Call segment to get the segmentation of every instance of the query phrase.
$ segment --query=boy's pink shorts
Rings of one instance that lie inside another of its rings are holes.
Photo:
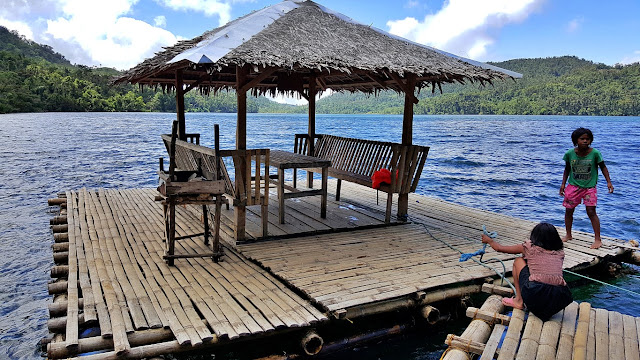
[[[563,206],[570,209],[574,208],[582,202],[586,206],[597,206],[597,192],[596,187],[590,188],[583,188],[570,184],[565,187]]]

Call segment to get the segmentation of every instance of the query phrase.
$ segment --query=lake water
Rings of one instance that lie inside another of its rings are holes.
[[[47,207],[47,200],[62,191],[83,188],[126,188],[155,186],[158,158],[167,154],[158,134],[168,133],[175,114],[143,113],[52,113],[0,115],[0,252],[5,255],[0,257],[0,359],[39,359],[38,341],[46,336],[47,304],[51,301],[46,289],[52,262],[51,245],[53,241],[49,226],[53,208]],[[640,117],[484,116],[416,116],[414,123],[414,143],[432,147],[418,189],[418,193],[473,207],[536,221],[547,221],[562,227],[564,210],[558,193],[563,171],[562,154],[572,146],[570,135],[575,128],[582,126],[591,128],[595,138],[593,146],[602,152],[616,190],[614,194],[606,194],[606,182],[600,176],[598,213],[602,223],[602,234],[626,240],[640,238],[640,202],[637,191],[640,187]],[[317,132],[351,137],[400,142],[402,116],[363,115],[317,115]],[[247,146],[291,150],[293,146],[293,134],[306,132],[307,118],[303,115],[248,114]],[[414,335],[392,340],[346,355],[350,357],[393,359],[439,359],[444,337],[427,334]],[[579,300],[588,300],[596,307],[603,307],[640,317],[640,301],[609,287],[590,285],[575,289],[574,296]],[[214,123],[220,124],[222,148],[233,148],[235,140],[235,114],[187,114],[187,132],[201,132],[204,145],[212,145]],[[629,275],[615,280],[615,284],[640,292],[640,281],[636,275]],[[575,230],[592,231],[583,206],[576,211]]]

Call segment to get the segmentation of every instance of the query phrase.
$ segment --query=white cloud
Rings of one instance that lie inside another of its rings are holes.
[[[399,20],[393,20],[386,22],[390,32],[417,42],[438,48],[452,53],[477,59],[487,54],[487,47],[495,42],[495,32],[508,24],[525,20],[544,0],[450,0],[445,2],[442,8],[437,13],[428,15],[421,21],[411,17]]]
[[[231,7],[229,3],[216,0],[156,0],[161,4],[174,10],[187,11],[195,11],[204,13],[207,16],[219,16],[219,24],[223,25],[230,21],[231,13]]]
[[[640,62],[640,50],[636,50],[630,55],[624,57],[620,62],[622,64],[629,64],[636,63]]]
[[[166,27],[166,17],[161,15],[162,16],[156,16],[154,19],[154,25],[157,27]]]
[[[10,30],[17,31],[21,35],[30,40],[34,40],[34,35],[32,30],[30,26],[26,22],[9,20],[2,17],[0,17],[0,24]]]
[[[406,8],[415,8],[419,6],[420,4],[420,2],[416,0],[408,0],[404,6]]]
[[[573,19],[568,23],[566,28],[569,33],[571,33],[575,32],[579,30],[584,21],[584,18],[582,17],[578,17],[574,19]]]
[[[61,0],[63,16],[47,21],[46,39],[56,50],[64,55],[73,63],[81,63],[87,65],[99,65],[125,69],[135,65],[144,59],[151,56],[163,46],[171,45],[176,42],[176,38],[172,33],[139,20],[124,16],[129,13],[137,0],[88,1],[82,0]]]

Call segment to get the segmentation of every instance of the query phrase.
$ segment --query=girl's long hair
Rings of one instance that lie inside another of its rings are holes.
[[[563,249],[563,242],[559,235],[558,231],[552,224],[541,222],[535,226],[532,230],[530,235],[530,239],[533,244],[541,247],[547,250],[559,250]]]

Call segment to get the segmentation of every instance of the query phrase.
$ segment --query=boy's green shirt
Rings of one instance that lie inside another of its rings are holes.
[[[568,183],[583,188],[592,188],[596,186],[598,178],[598,166],[603,160],[601,153],[593,147],[591,152],[582,158],[576,154],[574,149],[570,149],[564,154],[563,159],[566,162],[570,164],[571,170],[569,176]]]

